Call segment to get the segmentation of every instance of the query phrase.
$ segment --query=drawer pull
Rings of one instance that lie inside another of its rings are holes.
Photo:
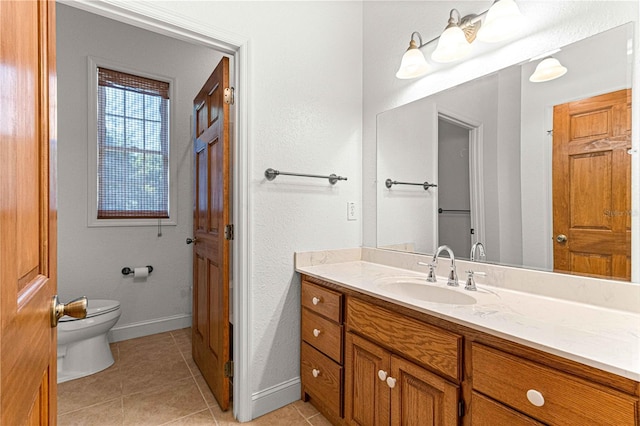
[[[544,405],[545,401],[543,396],[540,392],[536,390],[531,389],[527,391],[527,398],[531,404],[535,406],[540,407]]]
[[[388,387],[393,389],[395,387],[396,383],[396,379],[391,377],[388,377],[386,380]]]
[[[321,301],[321,299],[317,297],[313,297],[312,300],[313,305],[318,305]]]
[[[313,370],[312,368],[312,375],[317,378],[320,374],[320,370],[314,368]]]
[[[385,381],[387,378],[387,372],[382,370],[379,370],[378,373],[378,377],[381,381]]]
[[[316,337],[318,337],[320,334],[322,332],[318,329],[314,329],[313,331],[313,335]]]

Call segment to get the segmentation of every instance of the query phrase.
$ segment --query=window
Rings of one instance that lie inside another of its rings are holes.
[[[170,83],[97,66],[97,76],[97,206],[96,219],[156,219],[169,218],[169,177],[170,173],[169,148],[169,105]]]

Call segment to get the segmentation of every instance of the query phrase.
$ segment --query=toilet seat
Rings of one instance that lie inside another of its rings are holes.
[[[105,314],[119,309],[120,305],[119,301],[112,300],[96,299],[88,299],[87,314],[85,319]],[[76,321],[80,318],[75,318],[64,315],[58,322],[63,322]]]

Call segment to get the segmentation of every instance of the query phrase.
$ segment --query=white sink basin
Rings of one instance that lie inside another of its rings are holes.
[[[380,289],[399,296],[435,303],[461,305],[470,305],[476,303],[476,299],[468,294],[463,293],[455,290],[430,284],[416,279],[387,279],[377,285]]]

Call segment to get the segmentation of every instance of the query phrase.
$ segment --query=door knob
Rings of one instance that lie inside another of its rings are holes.
[[[191,238],[186,238],[186,244],[190,244],[195,243],[197,242],[197,238],[194,237],[193,239]]]
[[[85,318],[87,314],[87,307],[88,301],[85,296],[75,299],[66,304],[60,303],[57,295],[53,295],[51,303],[51,326],[56,327],[60,318],[65,315],[81,319]]]
[[[559,234],[556,238],[556,241],[559,243],[564,243],[568,241],[567,236],[563,234]]]

